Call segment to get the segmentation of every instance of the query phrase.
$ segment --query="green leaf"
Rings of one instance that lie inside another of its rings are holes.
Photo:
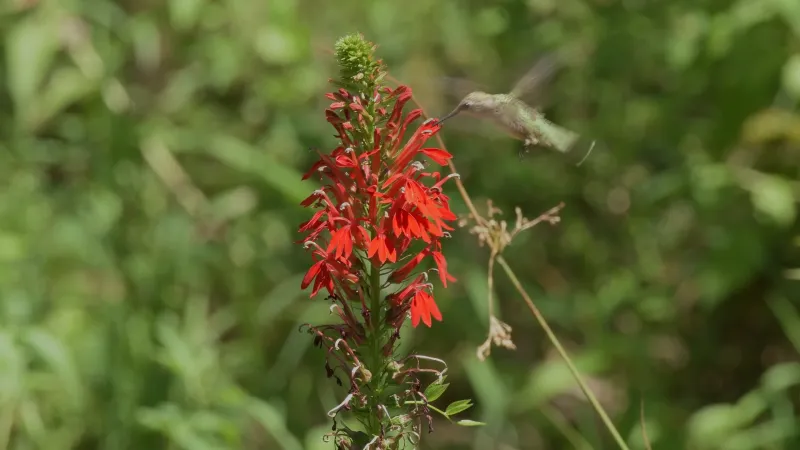
[[[469,427],[478,426],[483,426],[487,424],[485,423],[466,419],[464,420],[460,420],[455,423],[458,425]]]
[[[171,23],[177,30],[186,31],[195,25],[199,18],[206,0],[171,0],[168,4]]]
[[[26,19],[20,20],[6,33],[7,80],[9,91],[20,119],[25,120],[34,104],[37,92],[41,85],[57,53],[59,44],[58,27],[53,19],[46,17],[30,16]]]
[[[471,399],[465,399],[463,400],[459,400],[454,402],[447,406],[446,410],[446,414],[449,416],[457,414],[468,409],[472,406]]]
[[[773,393],[780,393],[800,383],[800,363],[794,362],[787,362],[785,363],[777,364],[769,368],[762,377],[763,386],[769,391]]]
[[[797,100],[800,99],[800,53],[790,56],[784,65],[782,75],[784,88]]]
[[[699,446],[708,445],[724,436],[740,429],[743,425],[739,419],[736,410],[732,405],[724,404],[717,404],[707,406],[698,411],[690,418],[688,430],[691,442]]]
[[[425,389],[424,394],[428,401],[428,402],[432,402],[439,398],[446,390],[449,386],[449,383],[443,383],[436,382],[431,384]]]
[[[796,215],[796,209],[793,191],[791,184],[785,179],[779,177],[767,175],[761,175],[754,179],[751,188],[751,193],[753,204],[758,210],[772,218],[777,224],[787,226],[794,222]]]

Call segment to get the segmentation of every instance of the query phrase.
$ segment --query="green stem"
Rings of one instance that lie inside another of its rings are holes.
[[[369,434],[376,435],[380,433],[380,426],[381,422],[378,418],[381,393],[382,375],[384,367],[382,353],[382,328],[380,266],[372,261],[370,267],[370,319],[371,325],[368,331],[369,352],[368,369],[372,375],[369,385],[370,390],[369,401],[370,416],[369,421]]]
[[[565,362],[570,372],[577,382],[580,388],[589,401],[620,448],[624,450],[630,450],[604,409],[593,393],[583,380],[582,376],[573,363],[571,359],[552,330],[544,317],[527,294],[513,271],[502,256],[497,256],[497,263],[502,267],[514,286],[523,298],[537,321],[544,330],[547,336]]]

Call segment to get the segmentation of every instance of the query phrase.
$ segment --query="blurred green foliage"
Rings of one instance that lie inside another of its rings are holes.
[[[639,401],[643,399],[649,438],[656,449],[791,449],[800,445],[797,408],[800,389],[800,224],[800,2],[792,0],[621,1],[549,0],[463,2],[183,0],[151,1],[8,0],[1,8],[0,133],[0,449],[114,449],[331,448],[320,439],[332,426],[325,412],[339,402],[344,392],[324,376],[323,359],[297,325],[331,320],[325,304],[298,291],[309,257],[294,243],[296,225],[309,217],[297,204],[316,187],[299,179],[313,158],[308,148],[327,148],[334,142],[323,114],[333,44],[340,35],[359,30],[376,43],[392,74],[411,86],[429,114],[440,115],[453,105],[439,77],[464,76],[503,92],[540,53],[561,50],[570,62],[547,90],[547,114],[555,121],[596,137],[603,143],[580,168],[546,151],[517,162],[517,142],[498,134],[469,132],[470,119],[456,119],[442,132],[465,183],[480,208],[488,197],[508,214],[519,205],[530,218],[564,200],[567,206],[557,227],[538,226],[515,241],[505,255],[569,348],[634,449],[643,447],[639,423]],[[472,419],[487,422],[487,427],[463,429],[438,421],[423,448],[612,448],[611,443],[506,279],[496,275],[501,317],[513,326],[517,351],[495,350],[488,361],[479,363],[474,352],[487,333],[485,252],[463,228],[445,248],[458,283],[436,295],[446,320],[432,329],[407,330],[403,346],[448,360],[450,387],[442,401],[473,397]],[[453,188],[454,210],[467,211]]]

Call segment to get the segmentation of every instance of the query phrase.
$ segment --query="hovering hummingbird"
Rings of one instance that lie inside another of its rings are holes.
[[[451,112],[438,121],[442,123],[462,112],[481,119],[489,119],[514,138],[523,141],[523,146],[519,152],[520,159],[534,146],[538,145],[555,149],[563,153],[569,152],[580,138],[579,134],[546,120],[542,112],[524,102],[521,98],[524,94],[537,90],[544,79],[548,78],[558,68],[555,59],[551,56],[546,56],[538,61],[516,84],[509,93],[497,94],[475,91],[467,94]],[[593,141],[588,152],[594,147]]]

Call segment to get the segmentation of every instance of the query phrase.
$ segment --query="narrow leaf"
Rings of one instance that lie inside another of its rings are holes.
[[[472,406],[471,399],[466,399],[460,400],[454,402],[447,406],[446,410],[446,414],[449,416],[457,414],[464,411],[468,409]]]
[[[455,423],[458,425],[470,427],[475,426],[482,426],[486,425],[485,423],[471,420],[464,419],[466,420],[460,420]]]

